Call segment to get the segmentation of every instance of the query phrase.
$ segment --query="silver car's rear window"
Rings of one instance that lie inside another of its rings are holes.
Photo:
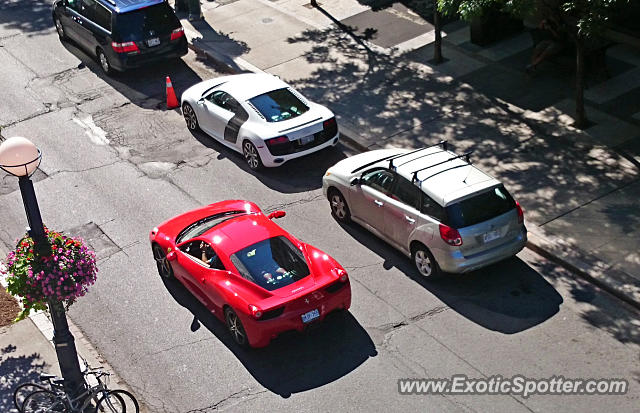
[[[478,224],[496,217],[505,213],[517,207],[514,200],[504,186],[500,186],[453,204],[446,207],[448,225],[454,228],[462,228]]]

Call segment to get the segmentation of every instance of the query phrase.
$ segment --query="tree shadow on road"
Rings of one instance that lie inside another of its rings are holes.
[[[640,345],[640,330],[638,326],[639,315],[637,310],[627,305],[590,283],[548,261],[544,260],[534,264],[536,270],[546,275],[556,285],[564,284],[564,288],[568,290],[575,301],[582,304],[579,312],[580,316],[587,324],[595,329],[602,330],[621,343]]]
[[[430,292],[450,308],[469,320],[487,329],[507,334],[515,334],[536,326],[557,314],[563,302],[562,296],[538,272],[516,257],[492,265],[483,269],[465,274],[445,274],[439,279],[427,280],[417,274],[410,259],[384,242],[373,236],[358,224],[353,223],[348,225],[341,224],[342,228],[357,241],[385,260],[383,264],[385,271],[395,267],[421,286]]]
[[[0,377],[3,377],[0,381],[0,412],[15,412],[13,401],[13,393],[15,389],[20,383],[29,381],[38,382],[43,369],[47,367],[47,363],[41,360],[40,355],[36,353],[29,355],[24,355],[16,356],[11,353],[16,353],[17,347],[14,345],[9,345],[0,349]]]
[[[3,36],[7,36],[14,33],[19,34],[25,33],[29,36],[49,34],[42,31],[54,28],[51,12],[51,0],[38,0],[26,2],[18,0],[3,0],[0,4],[0,28],[2,26]]]
[[[237,346],[231,337],[224,323],[217,318],[188,291],[180,282],[163,280],[165,286],[174,299],[194,315],[194,321],[191,326],[192,331],[197,331],[202,324],[225,345],[230,349],[247,370],[259,383],[270,391],[286,398],[292,394],[302,392],[319,387],[337,380],[357,368],[369,358],[378,355],[375,345],[366,331],[348,311],[340,311],[329,314],[324,321],[305,333],[285,333],[273,340],[267,348],[245,350]]]

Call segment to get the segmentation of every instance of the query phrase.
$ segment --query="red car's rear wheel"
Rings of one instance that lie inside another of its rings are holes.
[[[233,309],[227,308],[225,311],[225,317],[227,326],[234,340],[239,346],[244,348],[249,347],[249,344],[246,332],[239,318]]]

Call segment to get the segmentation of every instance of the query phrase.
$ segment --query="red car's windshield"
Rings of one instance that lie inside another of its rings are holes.
[[[285,236],[277,236],[259,242],[245,248],[231,255],[231,261],[243,277],[270,291],[278,289],[291,284],[308,276],[310,272],[303,254]]]

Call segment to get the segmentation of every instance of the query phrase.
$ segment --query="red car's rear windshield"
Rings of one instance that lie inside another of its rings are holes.
[[[303,254],[293,243],[283,236],[277,236],[258,242],[231,255],[231,261],[242,276],[263,288],[270,291],[278,289],[296,282],[308,276],[310,272]]]

